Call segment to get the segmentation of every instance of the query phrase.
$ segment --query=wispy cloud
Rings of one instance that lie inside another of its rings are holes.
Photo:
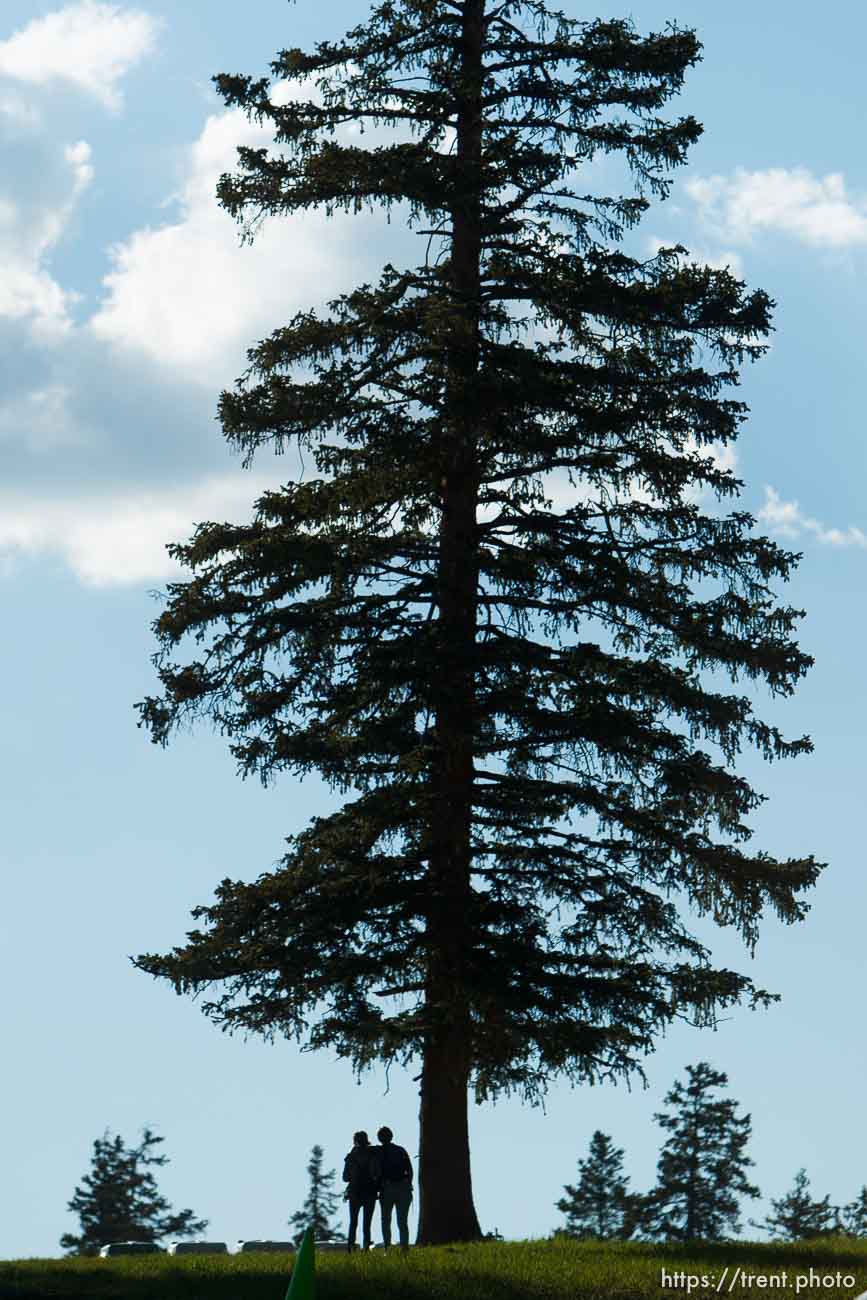
[[[838,249],[867,242],[867,199],[848,196],[844,177],[839,173],[831,173],[822,178],[815,177],[805,168],[773,168],[762,171],[737,170],[731,178],[720,175],[686,180],[684,190],[697,204],[702,219],[718,238],[737,244],[748,244],[757,232],[780,231],[811,246]]]
[[[82,430],[73,420],[70,408],[71,389],[68,385],[58,382],[50,382],[44,388],[31,390],[2,402],[0,406],[0,444],[23,443],[32,454],[39,456],[56,452],[58,448],[69,446],[77,447],[87,443]]]
[[[131,68],[154,49],[160,20],[149,13],[95,0],[81,0],[76,4],[68,5],[33,20],[0,43],[0,77],[41,86],[59,82],[67,83],[95,98],[108,110],[115,112],[123,106],[118,84]]]
[[[197,523],[207,519],[251,519],[255,500],[265,488],[276,487],[275,475],[236,472],[213,476],[191,487],[157,490],[134,490],[64,499],[37,498],[25,499],[20,493],[0,500],[0,572],[11,572],[24,556],[53,555],[65,561],[83,584],[92,587],[115,587],[174,578],[188,574],[166,552],[167,541],[188,541]]]
[[[82,194],[92,182],[94,172],[90,161],[91,151],[87,141],[79,141],[63,148],[60,182],[67,184],[66,194],[50,203],[42,201],[17,201],[0,196],[0,318],[30,320],[33,333],[44,342],[66,334],[71,326],[68,310],[78,295],[61,287],[47,270],[47,258],[64,231]]]
[[[796,540],[806,533],[811,534],[822,543],[838,547],[855,546],[867,549],[867,534],[853,525],[844,531],[838,528],[828,528],[802,511],[797,501],[784,501],[773,487],[765,486],[766,501],[756,517],[769,527],[770,531],[788,539]]]
[[[87,142],[48,140],[45,119],[34,139],[12,141],[32,173],[39,167],[40,185],[20,184],[21,167],[0,184],[0,358],[7,357],[0,403],[0,449],[5,470],[0,488],[0,572],[8,573],[30,558],[56,559],[86,585],[106,587],[162,580],[179,572],[164,550],[167,540],[187,540],[199,520],[249,518],[260,490],[286,481],[287,464],[263,448],[253,473],[225,469],[226,449],[214,421],[215,394],[245,367],[245,350],[302,309],[315,308],[364,281],[375,281],[385,261],[417,255],[417,236],[399,220],[388,226],[379,213],[329,219],[322,211],[264,223],[252,247],[239,247],[238,228],[215,198],[218,175],[236,169],[238,144],[269,146],[274,138],[234,110],[212,114],[191,140],[178,192],[165,201],[175,206],[165,225],[141,226],[115,247],[102,301],[78,324],[68,309],[76,297],[52,276],[51,252],[69,227],[71,213],[94,176]],[[275,98],[292,92],[278,86]]]
[[[37,109],[19,94],[8,90],[1,90],[0,95],[0,122],[19,131],[30,131],[40,125],[40,116]]]

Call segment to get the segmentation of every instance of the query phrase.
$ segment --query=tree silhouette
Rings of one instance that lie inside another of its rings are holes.
[[[207,1227],[208,1221],[196,1219],[191,1209],[173,1213],[167,1201],[158,1193],[154,1177],[147,1167],[166,1165],[168,1156],[151,1154],[151,1149],[165,1140],[144,1127],[141,1144],[128,1150],[120,1136],[111,1139],[107,1129],[101,1139],[94,1140],[91,1172],[84,1177],[68,1204],[68,1209],[79,1216],[81,1231],[79,1236],[65,1233],[59,1243],[70,1255],[95,1255],[103,1244],[133,1240],[155,1242],[166,1236],[181,1237],[195,1236]]]
[[[658,1113],[653,1117],[669,1135],[661,1151],[657,1168],[657,1185],[646,1199],[644,1225],[648,1235],[682,1241],[720,1241],[727,1231],[739,1234],[738,1197],[759,1197],[759,1189],[748,1182],[744,1171],[754,1163],[744,1152],[751,1133],[751,1116],[736,1116],[737,1103],[712,1096],[715,1091],[728,1085],[727,1075],[702,1062],[686,1068],[688,1084],[676,1082],[665,1098],[673,1113]]]
[[[322,1173],[323,1149],[319,1144],[313,1146],[307,1169],[309,1180],[308,1195],[301,1209],[293,1214],[289,1220],[289,1225],[295,1230],[293,1239],[295,1246],[299,1245],[308,1226],[313,1227],[314,1240],[327,1241],[341,1240],[343,1234],[339,1228],[332,1225],[331,1220],[338,1208],[338,1197],[334,1189],[335,1169],[327,1174]]]
[[[622,1174],[623,1149],[613,1147],[611,1137],[598,1130],[592,1136],[588,1158],[578,1161],[579,1179],[576,1186],[565,1185],[566,1196],[557,1201],[557,1208],[568,1218],[565,1228],[558,1230],[558,1234],[583,1239],[627,1239],[637,1227],[636,1199],[627,1192],[629,1179]]]
[[[835,1234],[840,1229],[837,1207],[830,1205],[830,1194],[818,1201],[812,1199],[809,1190],[810,1180],[802,1167],[796,1174],[791,1192],[776,1200],[772,1200],[773,1214],[753,1226],[766,1229],[773,1238],[795,1241]]]
[[[843,1207],[840,1221],[842,1229],[847,1235],[855,1237],[867,1237],[867,1186],[863,1185],[857,1198]]]
[[[754,717],[750,700],[701,681],[704,670],[759,679],[786,696],[811,663],[790,637],[801,612],[775,603],[771,582],[786,579],[798,558],[755,533],[751,515],[700,506],[742,487],[717,454],[734,443],[748,408],[726,394],[770,330],[771,299],[725,272],[695,264],[679,244],[642,261],[616,248],[702,132],[695,119],[660,117],[701,50],[693,33],[673,27],[641,38],[628,21],[572,22],[537,0],[383,0],[342,41],[280,52],[270,72],[293,93],[271,95],[271,78],[215,77],[225,103],[274,128],[276,150],[239,148],[239,174],[221,177],[218,198],[252,240],[260,220],[323,206],[327,214],[404,201],[426,247],[424,264],[395,269],[331,302],[327,317],[305,310],[249,351],[250,368],[218,405],[224,435],[248,465],[260,448],[311,452],[317,471],[260,496],[251,523],[206,522],[170,552],[192,575],[168,586],[166,607],[154,625],[162,695],[140,701],[141,723],[161,745],[185,719],[206,715],[228,739],[242,776],[317,771],[346,802],[293,836],[281,864],[252,883],[224,879],[183,948],[139,955],[135,965],[186,993],[221,984],[202,1010],[224,1028],[287,1036],[332,1049],[357,1069],[420,1059],[419,1242],[477,1239],[468,1142],[468,1087],[478,1103],[514,1091],[534,1102],[558,1073],[578,1082],[629,1076],[675,1018],[712,1026],[721,1007],[774,998],[738,972],[715,968],[670,901],[673,891],[754,943],[765,908],[794,923],[820,868],[811,857],[781,861],[742,849],[759,796],[732,768],[745,741],[772,760],[812,750]],[[631,198],[592,195],[576,172],[610,152],[627,160],[638,190]],[[411,135],[365,149],[364,127]],[[201,648],[183,665],[171,657],[187,635]],[[295,93],[311,77],[318,99]]]

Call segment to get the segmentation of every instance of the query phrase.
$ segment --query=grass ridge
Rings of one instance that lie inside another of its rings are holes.
[[[727,1267],[725,1294],[733,1300],[756,1300],[757,1292],[807,1300],[819,1300],[819,1296],[854,1297],[867,1288],[867,1240],[840,1237],[793,1243],[742,1242],[705,1244],[573,1241],[566,1239],[495,1242],[412,1248],[405,1257],[399,1250],[320,1254],[316,1260],[317,1300],[604,1300],[698,1300],[717,1295],[717,1282]],[[0,1262],[0,1300],[275,1300],[284,1300],[294,1256],[250,1253],[242,1255],[40,1259]],[[662,1271],[710,1281],[710,1285],[661,1283]],[[825,1281],[796,1283],[812,1271],[822,1280],[838,1274],[853,1282],[829,1287]]]

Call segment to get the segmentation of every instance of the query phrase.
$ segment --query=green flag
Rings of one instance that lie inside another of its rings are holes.
[[[312,1226],[308,1226],[304,1233],[301,1244],[296,1255],[290,1282],[286,1295],[286,1300],[315,1300],[314,1250],[313,1231]]]

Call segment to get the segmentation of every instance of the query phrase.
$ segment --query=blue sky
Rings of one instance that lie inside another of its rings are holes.
[[[224,107],[209,82],[216,72],[264,73],[279,48],[336,37],[368,15],[367,0],[258,0],[254,15],[222,0],[137,5],[6,0],[0,26],[0,504],[2,876],[0,915],[4,1042],[0,1258],[59,1254],[58,1237],[78,1224],[65,1208],[105,1127],[134,1143],[146,1123],[166,1138],[161,1188],[174,1205],[210,1219],[209,1237],[279,1236],[304,1197],[308,1150],[321,1142],[328,1167],[338,1166],[356,1128],[389,1124],[414,1158],[418,1143],[415,1070],[368,1074],[359,1087],[348,1067],[323,1056],[218,1033],[192,1002],[133,969],[128,956],[181,943],[193,909],[224,876],[253,879],[282,856],[284,839],[335,802],[315,776],[263,788],[238,779],[224,742],[204,725],[160,751],[137,726],[133,703],[155,690],[152,592],[176,576],[164,543],[187,538],[201,519],[246,519],[257,494],[301,472],[296,454],[259,458],[247,472],[227,450],[215,419],[217,394],[243,370],[245,349],[295,314],[421,254],[399,213],[330,219],[316,212],[268,225],[251,249],[213,197],[217,175],[234,167],[234,148],[262,134]],[[730,1075],[730,1092],[753,1117],[753,1178],[764,1194],[746,1213],[760,1218],[805,1165],[816,1195],[851,1201],[867,1178],[862,1087],[867,1055],[859,1022],[867,893],[862,866],[863,590],[867,551],[862,380],[867,193],[862,131],[865,7],[839,5],[833,25],[805,4],[651,0],[631,12],[642,32],[671,20],[697,28],[705,53],[672,111],[693,113],[706,128],[665,204],[653,204],[631,244],[649,256],[659,242],[684,244],[699,258],[731,268],[778,301],[770,353],[744,372],[742,395],[752,408],[732,461],[746,486],[737,505],[804,561],[780,597],[807,611],[798,639],[817,664],[790,701],[755,692],[757,710],[790,738],[810,733],[815,754],[773,767],[746,753],[739,769],[769,798],[752,820],[755,849],[828,861],[805,924],[789,928],[767,919],[753,960],[730,933],[695,923],[718,959],[784,996],[767,1012],[731,1011],[716,1033],[677,1026],[645,1062],[649,1087],[552,1088],[544,1112],[510,1100],[470,1112],[476,1202],[482,1225],[511,1237],[545,1234],[561,1220],[553,1206],[598,1127],[624,1147],[634,1188],[651,1186],[661,1135],[651,1116],[684,1066],[704,1058]],[[629,16],[630,10],[561,0],[569,17]]]

